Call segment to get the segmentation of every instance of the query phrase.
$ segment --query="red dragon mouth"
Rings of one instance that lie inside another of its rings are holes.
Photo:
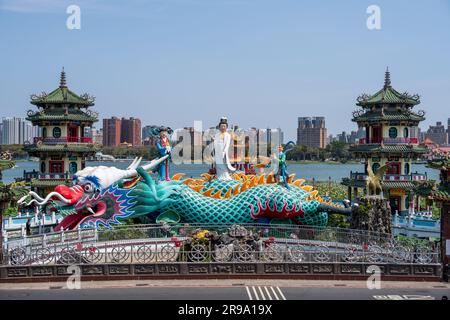
[[[54,229],[54,231],[61,231],[62,229],[67,230],[72,230],[78,227],[86,218],[91,217],[96,217],[100,216],[104,214],[107,208],[106,203],[100,201],[93,205],[88,204],[82,208],[77,210],[76,213],[71,214],[64,218]]]

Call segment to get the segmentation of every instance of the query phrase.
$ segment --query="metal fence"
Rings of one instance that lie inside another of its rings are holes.
[[[439,247],[437,243],[424,240],[420,241],[394,239],[390,235],[357,230],[333,228],[317,228],[302,226],[280,225],[244,225],[238,226],[216,225],[173,224],[175,225],[146,225],[120,226],[110,230],[99,231],[92,229],[86,229],[62,233],[55,233],[29,239],[21,245],[5,247],[3,253],[3,265],[97,264],[104,263],[112,264],[186,262],[200,263],[229,262],[303,262],[326,263],[334,262],[347,263],[434,264],[439,263]]]

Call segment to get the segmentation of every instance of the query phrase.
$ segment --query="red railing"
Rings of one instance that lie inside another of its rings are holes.
[[[35,145],[36,144],[40,142],[44,144],[53,144],[74,143],[92,143],[92,138],[90,137],[62,137],[58,138],[50,137],[42,138],[44,137],[35,137],[33,141]]]
[[[418,142],[418,138],[386,138],[370,139],[366,141],[366,138],[362,138],[360,139],[359,140],[359,144],[379,144],[383,141],[384,144],[417,144]]]

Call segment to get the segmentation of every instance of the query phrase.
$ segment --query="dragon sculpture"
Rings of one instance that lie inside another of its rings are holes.
[[[242,173],[235,173],[232,180],[225,181],[213,179],[207,173],[198,179],[182,179],[183,174],[175,174],[170,181],[155,181],[149,172],[155,169],[167,156],[153,161],[146,165],[139,166],[141,159],[136,159],[125,171],[112,167],[88,167],[76,173],[73,187],[61,185],[43,199],[33,191],[18,201],[23,205],[37,205],[46,212],[55,211],[64,217],[54,230],[94,227],[99,228],[109,228],[125,219],[138,218],[145,223],[177,222],[219,224],[264,223],[294,223],[306,225],[325,226],[328,220],[328,213],[350,214],[352,209],[347,206],[325,201],[312,186],[304,185],[304,179],[293,180],[295,175],[288,176],[289,189],[277,183],[273,174],[263,175],[246,175]]]

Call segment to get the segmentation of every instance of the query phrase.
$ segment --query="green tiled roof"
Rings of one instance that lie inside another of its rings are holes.
[[[86,96],[79,96],[70,90],[66,87],[60,87],[48,94],[42,94],[38,96],[33,95],[31,99],[31,104],[37,105],[54,104],[75,104],[85,106],[90,106],[94,105],[93,99]]]
[[[383,189],[409,189],[413,189],[417,186],[412,182],[410,181],[383,181],[381,182]]]
[[[73,104],[81,106],[86,107],[94,105],[94,97],[89,96],[88,94],[84,94],[80,96],[69,90],[66,84],[65,71],[64,73],[64,67],[61,73],[60,83],[59,87],[48,94],[44,92],[39,95],[31,95],[31,103],[38,106],[42,105],[51,104]]]
[[[436,190],[431,193],[431,197],[433,200],[442,201],[446,201],[446,202],[450,201],[450,192],[446,190]]]
[[[9,160],[0,160],[0,171],[9,169],[14,167],[15,165],[15,163],[13,161]]]
[[[383,115],[380,111],[368,111],[362,114],[354,116],[355,117],[351,120],[356,122],[367,121],[371,122],[388,121],[422,121],[426,119],[422,114],[418,114],[413,112],[407,112],[403,111],[395,112],[386,112],[385,111]]]
[[[33,112],[32,110],[28,111],[27,120],[34,122],[42,120],[48,120],[71,121],[83,121],[94,122],[98,121],[98,115],[94,112],[89,111],[85,112],[78,109],[70,108],[66,114],[65,109],[59,108],[53,109],[46,109],[39,112]]]
[[[384,87],[373,95],[368,95],[364,94],[359,97],[358,98],[357,106],[369,106],[379,104],[404,104],[413,106],[420,103],[419,96],[415,95],[412,96],[407,93],[406,92],[402,94],[395,90],[391,85],[390,75],[389,70],[386,70],[385,77]]]
[[[399,104],[416,105],[420,103],[419,97],[415,96],[411,96],[407,94],[402,94],[397,91],[389,86],[390,87],[385,87],[380,90],[372,96],[362,96],[358,101],[357,106],[363,106],[377,104]]]
[[[407,190],[416,188],[417,186],[417,182],[407,181],[382,181],[382,187],[387,190],[390,189],[397,189],[395,188],[403,189],[407,189]],[[356,180],[348,178],[343,178],[341,184],[345,186],[364,188],[366,187],[366,181],[364,180]]]
[[[443,158],[435,159],[428,161],[427,166],[428,167],[435,169],[441,170],[448,171],[450,167],[450,158],[446,157],[448,158],[441,157]]]
[[[39,145],[26,145],[25,148],[28,152],[32,152],[36,151],[37,152],[41,151],[50,152],[54,151],[59,152],[69,151],[76,152],[94,152],[98,151],[98,148],[92,144],[75,144],[69,143],[65,145],[61,144],[57,145],[47,145],[43,144]]]
[[[415,153],[422,154],[428,152],[426,148],[416,145],[386,145],[382,146],[378,144],[360,144],[351,146],[349,150],[352,152],[370,152],[377,153],[375,152],[384,153]]]
[[[63,184],[70,186],[71,184],[71,180],[52,180],[48,179],[44,180],[40,179],[34,179],[31,181],[31,185],[35,187],[52,187]]]

